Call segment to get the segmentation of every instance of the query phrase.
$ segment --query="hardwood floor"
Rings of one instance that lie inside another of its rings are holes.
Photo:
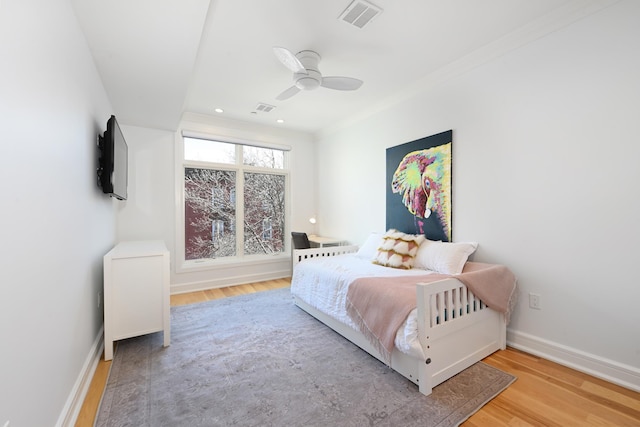
[[[513,384],[466,421],[463,427],[488,426],[640,426],[640,394],[538,357],[514,349],[508,348],[503,351],[499,351],[483,360],[489,364],[514,375],[518,378]]]
[[[640,394],[538,357],[510,348],[487,357],[484,362],[519,377],[513,384],[461,425],[465,427],[498,426],[640,426]],[[209,290],[171,296],[171,306],[196,303],[233,296],[286,287],[290,285],[288,278]],[[87,427],[92,426],[106,382],[111,362],[101,360],[95,374],[76,423],[76,427]]]

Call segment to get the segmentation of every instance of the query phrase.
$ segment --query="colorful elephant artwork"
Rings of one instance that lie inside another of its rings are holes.
[[[451,158],[452,146],[451,139],[447,139],[449,142],[434,146],[424,145],[422,149],[419,144],[426,141],[431,137],[404,145],[409,149],[399,162],[400,156],[395,157],[395,163],[388,165],[388,174],[395,169],[392,175],[388,175],[390,179],[389,183],[391,192],[400,196],[401,202],[404,207],[413,218],[415,233],[425,234],[430,237],[425,226],[427,219],[433,225],[435,220],[441,230],[437,239],[451,241],[452,233],[451,182]],[[388,218],[389,223],[397,220]],[[446,137],[444,132],[439,137]],[[396,151],[402,146],[394,147]]]
[[[414,151],[406,155],[398,166],[393,176],[392,187],[393,193],[401,193],[403,205],[416,217],[419,233],[423,234],[422,220],[435,213],[447,236],[451,239],[451,205],[450,201],[451,189],[451,143],[423,150]]]

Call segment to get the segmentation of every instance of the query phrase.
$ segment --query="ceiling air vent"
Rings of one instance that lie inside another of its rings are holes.
[[[354,0],[340,16],[339,19],[347,23],[355,26],[361,29],[383,11],[381,9],[366,1],[362,0]]]
[[[258,103],[254,110],[257,112],[261,112],[268,113],[272,111],[272,110],[276,108],[275,106],[264,103]]]

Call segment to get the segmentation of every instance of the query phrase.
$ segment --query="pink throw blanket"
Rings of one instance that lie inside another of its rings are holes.
[[[411,311],[417,307],[416,283],[430,283],[450,277],[458,279],[489,307],[506,315],[507,322],[515,301],[516,278],[510,270],[501,265],[467,262],[461,275],[434,274],[415,276],[389,277],[367,277],[354,280],[348,288],[346,303],[346,311],[372,345],[376,348],[389,364],[397,331],[404,322]]]
[[[509,323],[511,314],[516,302],[516,277],[508,268],[502,265],[473,262],[467,262],[464,267],[461,274],[452,276],[461,281],[477,297],[492,309],[501,313],[505,314],[506,322]]]

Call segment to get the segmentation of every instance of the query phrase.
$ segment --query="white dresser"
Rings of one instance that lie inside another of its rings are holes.
[[[164,331],[164,347],[170,345],[170,321],[169,272],[170,266],[169,253],[163,241],[127,241],[118,244],[104,256],[104,322],[105,360],[111,360],[113,356],[113,342],[118,340],[160,331]]]

